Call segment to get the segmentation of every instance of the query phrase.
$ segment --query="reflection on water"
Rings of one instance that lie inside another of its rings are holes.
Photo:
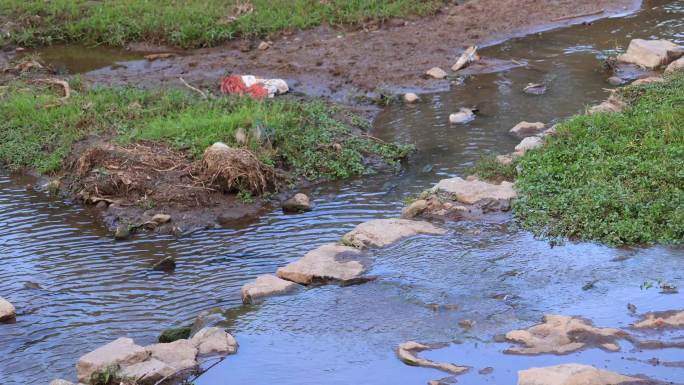
[[[401,171],[319,187],[311,191],[316,203],[315,211],[295,216],[275,212],[244,228],[208,231],[181,238],[142,236],[131,242],[115,242],[79,208],[56,202],[23,188],[26,181],[0,176],[0,294],[15,304],[19,312],[17,324],[0,326],[0,377],[4,385],[47,383],[53,377],[74,378],[73,365],[79,356],[108,341],[127,334],[141,344],[153,343],[159,330],[189,322],[200,311],[217,306],[239,308],[239,286],[258,275],[271,272],[321,243],[334,241],[360,221],[397,215],[404,197],[419,192],[445,176],[463,175],[483,151],[510,152],[517,141],[506,133],[519,120],[553,122],[605,97],[606,77],[595,58],[603,50],[624,46],[633,37],[664,37],[684,43],[684,0],[662,5],[653,5],[633,17],[606,20],[518,39],[482,51],[485,56],[528,60],[530,67],[470,78],[450,92],[427,96],[416,106],[392,105],[378,117],[374,134],[383,138],[416,143],[419,151]],[[501,345],[489,343],[493,335],[536,322],[546,312],[585,316],[601,326],[626,326],[633,320],[626,309],[627,299],[642,311],[681,308],[683,294],[661,295],[656,289],[640,290],[641,282],[662,279],[683,286],[684,250],[660,248],[619,250],[588,244],[570,244],[553,249],[507,223],[451,223],[448,236],[412,238],[376,253],[372,273],[382,278],[362,286],[314,288],[293,296],[277,297],[233,313],[231,328],[241,345],[239,354],[223,361],[195,382],[199,385],[277,382],[281,384],[418,384],[445,376],[437,371],[404,366],[394,356],[393,347],[406,340],[464,342],[425,355],[479,368],[493,365],[494,373],[484,376],[473,370],[459,381],[470,384],[514,384],[516,370],[529,366],[579,361],[632,374],[644,373],[667,381],[683,381],[684,368],[651,367],[639,361],[654,357],[674,361],[678,352],[608,353],[592,350],[565,357],[501,358]],[[461,106],[478,106],[481,115],[469,126],[449,126],[447,115]],[[179,267],[171,274],[151,271],[151,264],[167,254],[176,257]],[[529,82],[547,82],[550,91],[544,96],[525,96],[521,89]],[[434,312],[428,304],[458,304],[458,310]],[[476,321],[472,331],[463,331],[457,324],[462,318]],[[584,291],[581,286],[596,279],[595,289]],[[25,282],[36,282],[41,288],[26,288]],[[631,257],[621,262],[611,262],[615,256]]]

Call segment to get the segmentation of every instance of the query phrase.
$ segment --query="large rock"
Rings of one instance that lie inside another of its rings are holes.
[[[528,151],[534,149],[541,147],[544,143],[543,138],[537,136],[525,137],[515,148],[515,151],[517,155],[522,155]]]
[[[542,132],[545,128],[545,124],[541,122],[536,122],[532,123],[530,122],[522,121],[512,128],[509,132],[512,134],[522,138],[536,135]]]
[[[634,39],[630,43],[626,53],[617,57],[620,62],[635,64],[646,68],[653,69],[666,65],[684,55],[684,48],[666,40],[653,40]]]
[[[655,329],[668,327],[673,328],[684,327],[684,311],[668,311],[664,312],[656,312],[647,314],[642,320],[634,325],[635,328],[653,328]]]
[[[95,350],[81,357],[76,364],[77,377],[79,382],[89,383],[93,374],[101,372],[112,366],[119,366],[124,367],[140,363],[148,359],[150,353],[144,348],[134,343],[133,339],[122,337]]]
[[[468,368],[451,363],[441,363],[418,357],[415,353],[431,349],[433,347],[413,341],[409,341],[400,344],[397,350],[397,357],[403,362],[408,365],[440,370],[454,374],[460,374],[468,370]]]
[[[517,385],[611,385],[647,383],[646,381],[638,378],[625,376],[620,374],[599,369],[587,365],[573,364],[564,364],[562,365],[552,366],[540,368],[532,368],[519,371]]]
[[[237,350],[238,345],[234,337],[221,328],[215,327],[209,327],[201,330],[192,337],[191,341],[198,350],[198,355],[227,355],[235,353]]]
[[[163,343],[155,344],[145,347],[150,354],[151,358],[163,362],[177,371],[180,371],[196,367],[198,364],[196,360],[198,349],[193,342],[186,339],[182,339],[169,343]]]
[[[303,257],[298,260],[278,269],[276,275],[283,279],[301,284],[307,285],[315,283],[344,282],[356,280],[367,270],[361,260],[363,253],[359,250],[355,248],[336,244],[325,244],[309,252]]]
[[[284,202],[283,201],[282,207],[283,211],[287,213],[297,213],[301,212],[310,211],[312,207],[310,200],[308,196],[302,193],[297,193],[292,197]]]
[[[122,380],[122,383],[130,383],[138,385],[153,385],[165,378],[169,378],[176,374],[177,370],[163,362],[156,359],[150,359],[145,361],[122,367],[117,373],[116,377]]]
[[[359,225],[353,230],[347,233],[343,238],[344,242],[359,248],[376,247],[378,248],[386,246],[405,238],[421,234],[438,235],[445,234],[446,231],[435,226],[428,222],[403,219],[378,219],[365,222]]]
[[[504,353],[533,355],[540,354],[566,354],[590,346],[596,346],[609,351],[616,351],[620,349],[615,341],[627,337],[626,333],[618,329],[606,328],[595,328],[590,322],[577,318],[558,315],[544,315],[543,323],[531,327],[525,330],[515,330],[505,334],[506,340],[523,345],[507,349]]]
[[[14,306],[8,301],[1,297],[0,298],[0,322],[8,321],[12,320],[16,318],[16,310]]]
[[[241,289],[241,296],[243,303],[247,304],[252,303],[256,300],[263,297],[287,293],[288,292],[301,286],[293,282],[281,279],[273,275],[262,275],[257,277],[255,281],[244,285]]]
[[[665,74],[670,74],[681,71],[684,71],[684,57],[683,57],[669,64],[665,71]]]
[[[465,180],[459,177],[441,180],[432,190],[435,193],[442,195],[446,194],[452,199],[467,205],[485,205],[491,207],[497,206],[504,210],[510,209],[510,201],[516,197],[516,193],[514,189],[514,184],[509,182],[503,182],[498,185],[476,180]]]

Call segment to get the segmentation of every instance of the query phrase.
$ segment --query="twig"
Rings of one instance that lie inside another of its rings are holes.
[[[71,90],[69,85],[67,81],[56,79],[37,79],[33,82],[39,83],[43,83],[55,85],[58,85],[62,87],[64,91],[64,97],[61,98],[62,101],[69,99],[71,94]]]
[[[604,8],[601,10],[587,13],[568,16],[552,19],[552,22],[562,21],[564,20],[578,18],[592,16],[600,14],[605,12]]]
[[[207,95],[202,91],[199,89],[194,87],[189,84],[181,77],[179,77],[179,79],[185,86],[201,95],[203,99],[207,99]]]

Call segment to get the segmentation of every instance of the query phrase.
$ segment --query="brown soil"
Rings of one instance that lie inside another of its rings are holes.
[[[455,62],[465,47],[472,44],[487,45],[515,36],[607,16],[636,8],[639,0],[473,0],[463,5],[456,5],[446,8],[437,16],[413,21],[393,20],[381,26],[367,26],[365,30],[345,33],[324,27],[283,36],[275,41],[271,48],[263,51],[256,48],[258,42],[235,41],[222,47],[192,51],[184,55],[143,64],[117,68],[90,74],[86,78],[97,83],[113,84],[129,83],[153,85],[168,83],[177,85],[179,76],[194,84],[215,88],[220,78],[228,73],[251,74],[267,77],[281,77],[287,79],[294,91],[314,96],[323,96],[345,102],[349,96],[371,95],[380,90],[399,92],[407,90],[430,90],[447,89],[449,80],[430,80],[423,77],[425,71],[435,66],[448,70]],[[499,62],[496,67],[507,68]]]

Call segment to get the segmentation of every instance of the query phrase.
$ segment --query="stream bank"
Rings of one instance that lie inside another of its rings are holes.
[[[573,243],[553,249],[502,221],[484,224],[452,224],[446,237],[416,237],[394,245],[377,254],[372,272],[384,278],[361,286],[317,288],[295,296],[270,299],[256,306],[240,306],[239,286],[258,275],[273,272],[324,242],[334,242],[359,222],[398,214],[404,198],[445,177],[464,175],[483,152],[508,153],[518,141],[506,132],[522,119],[549,122],[604,99],[605,74],[596,68],[596,57],[619,41],[624,46],[633,32],[680,40],[682,3],[674,2],[648,8],[633,18],[607,20],[507,42],[486,50],[490,56],[534,58],[534,67],[479,76],[450,92],[423,96],[422,102],[409,108],[395,104],[379,114],[372,134],[385,139],[400,138],[416,143],[419,151],[406,168],[397,173],[314,188],[316,210],[294,217],[272,211],[253,224],[236,229],[218,229],[180,239],[144,236],[129,243],[114,243],[79,210],[25,191],[20,181],[3,178],[3,251],[10,256],[0,269],[4,292],[19,307],[19,323],[8,327],[0,345],[7,350],[2,367],[12,371],[3,377],[10,383],[43,382],[41,373],[70,377],[72,364],[80,355],[125,334],[147,345],[155,340],[157,329],[189,323],[200,311],[217,306],[227,309],[226,325],[242,345],[240,353],[210,370],[195,382],[211,384],[229,379],[239,382],[331,383],[421,383],[443,376],[440,372],[407,367],[395,358],[393,348],[410,338],[428,342],[456,339],[465,343],[425,354],[428,358],[482,368],[500,362],[492,374],[469,373],[462,381],[498,384],[512,383],[516,370],[566,361],[603,362],[612,371],[676,380],[682,371],[672,366],[652,366],[650,352],[630,352],[625,356],[589,350],[565,357],[500,358],[501,345],[481,342],[489,336],[536,324],[546,312],[584,316],[600,326],[627,326],[639,319],[628,312],[625,297],[642,312],[676,308],[682,299],[681,294],[667,295],[640,287],[644,281],[682,282],[681,248],[616,249],[585,243]],[[483,115],[468,127],[451,127],[445,122],[455,106],[479,104]],[[540,78],[550,81],[550,91],[541,99],[518,94],[524,85]],[[170,253],[178,259],[178,267],[172,275],[148,270],[153,260]],[[661,360],[676,362],[678,350],[669,350]],[[457,322],[468,319],[474,322],[469,332],[461,329]],[[41,289],[24,288],[25,280],[39,281]],[[592,290],[581,290],[587,283],[597,280]]]

